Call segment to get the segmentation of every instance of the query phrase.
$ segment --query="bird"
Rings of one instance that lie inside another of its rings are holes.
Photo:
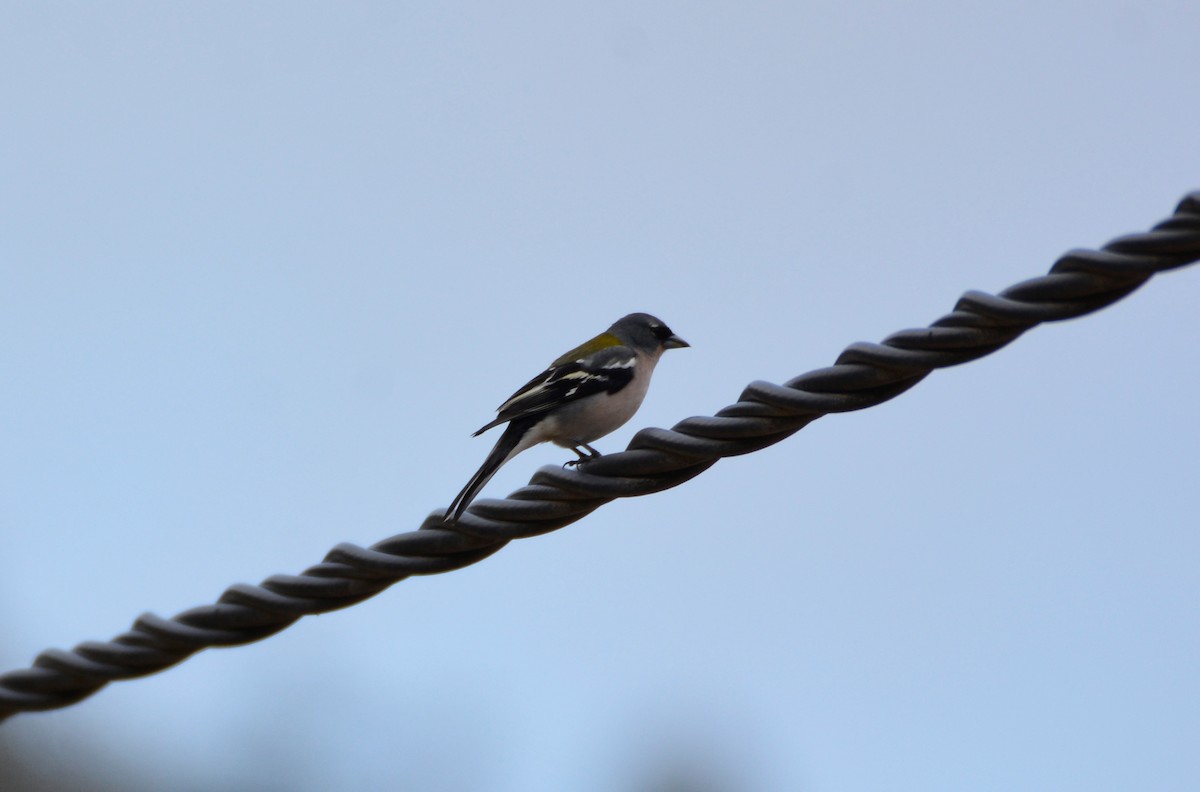
[[[690,347],[662,321],[647,313],[632,313],[614,322],[607,330],[557,358],[548,368],[525,384],[497,408],[497,417],[473,433],[474,437],[502,424],[508,424],[486,459],[447,509],[443,523],[455,524],[466,509],[502,465],[526,449],[547,441],[574,451],[579,457],[565,464],[570,467],[602,455],[589,444],[617,429],[633,417],[644,399],[652,373],[665,350]]]

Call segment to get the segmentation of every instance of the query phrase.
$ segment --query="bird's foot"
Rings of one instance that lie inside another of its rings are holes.
[[[572,448],[578,456],[578,459],[569,460],[563,464],[563,468],[574,468],[584,463],[600,457],[602,454],[598,451],[590,446],[585,444]],[[580,449],[587,449],[586,453]]]

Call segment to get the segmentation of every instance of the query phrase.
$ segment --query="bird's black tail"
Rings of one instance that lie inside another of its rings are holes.
[[[501,466],[513,455],[521,441],[534,422],[527,419],[511,421],[481,466],[454,500],[446,512],[445,523],[450,524],[456,523],[468,506]]]

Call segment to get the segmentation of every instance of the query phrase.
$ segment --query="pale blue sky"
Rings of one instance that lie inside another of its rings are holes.
[[[845,345],[935,320],[969,287],[993,291],[1045,271],[1060,253],[1151,226],[1200,183],[1200,4],[1150,3],[291,3],[5,4],[0,13],[0,549],[0,671],[26,666],[40,650],[119,634],[144,610],[166,615],[213,600],[227,585],[305,568],[341,540],[365,544],[414,527],[459,490],[493,442],[470,436],[504,397],[557,355],[631,311],[655,312],[694,346],[666,356],[639,417],[597,446],[618,450],[638,428],[716,411],[753,379],[781,380],[831,362]],[[679,775],[680,790],[1193,790],[1200,787],[1200,542],[1194,512],[1200,465],[1196,339],[1200,272],[1183,269],[1090,318],[1038,329],[985,361],[939,373],[883,408],[823,419],[779,446],[722,464],[670,493],[610,505],[566,530],[513,544],[474,568],[404,583],[372,600],[243,648],[206,652],[156,677],[116,684],[73,708],[8,721],[0,741],[38,750],[51,778],[110,777],[122,788],[216,789],[657,790]],[[485,490],[502,496],[565,452],[543,447],[517,458]]]

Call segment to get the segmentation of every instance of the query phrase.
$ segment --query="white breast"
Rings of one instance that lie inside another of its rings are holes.
[[[648,356],[640,358],[633,377],[628,385],[615,394],[601,393],[561,409],[552,420],[546,422],[543,440],[551,440],[560,446],[569,447],[584,443],[589,443],[610,433],[630,420],[643,402],[657,358]]]

